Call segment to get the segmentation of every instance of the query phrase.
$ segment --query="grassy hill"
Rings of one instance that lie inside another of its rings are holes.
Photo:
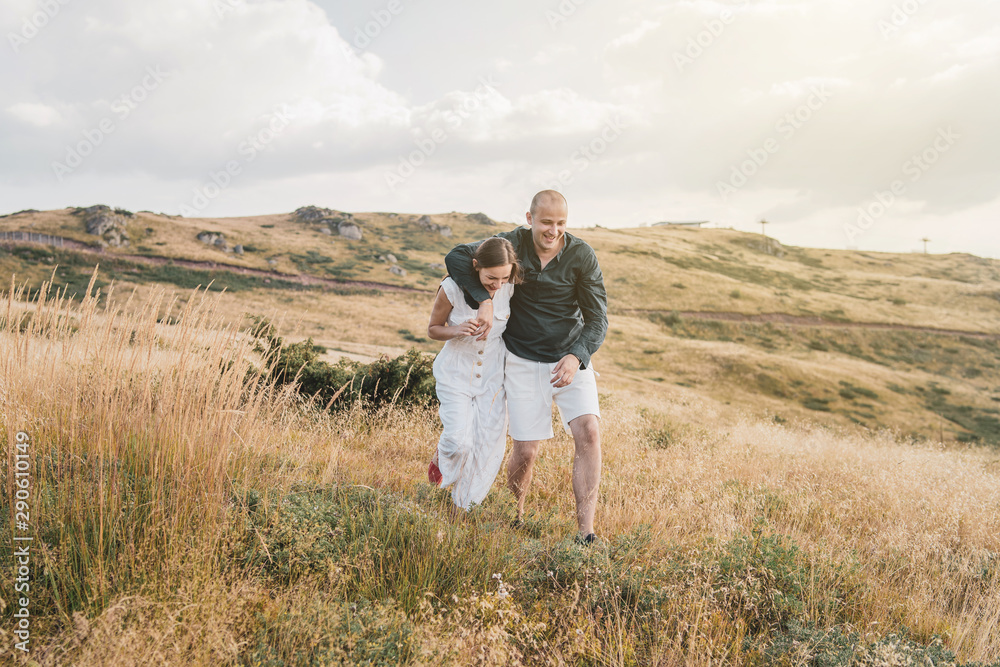
[[[787,247],[770,238],[729,230],[655,227],[648,228],[571,230],[597,249],[609,295],[610,334],[595,360],[605,386],[657,392],[669,397],[700,397],[780,421],[807,419],[833,425],[890,428],[920,439],[1000,444],[1000,262],[964,254],[940,255],[875,253]],[[13,246],[0,250],[0,271],[37,288],[58,264],[55,282],[81,294],[99,261],[98,287],[114,283],[141,296],[157,283],[188,289],[204,284],[232,294],[218,306],[232,321],[262,313],[282,322],[281,331],[292,339],[310,337],[327,350],[325,358],[371,359],[381,353],[398,354],[411,346],[430,353],[441,347],[424,336],[432,291],[444,273],[443,256],[454,243],[477,239],[513,226],[491,222],[485,216],[454,213],[427,216],[327,211],[315,220],[295,213],[236,218],[189,219],[143,212],[121,217],[130,245],[96,250],[97,237],[87,233],[78,210],[21,213],[0,218],[0,230],[54,234],[77,243],[78,247]],[[342,237],[336,228],[341,221],[361,229],[361,239]],[[197,240],[201,233],[221,234],[228,250]],[[159,317],[177,316],[187,299],[182,296]]]
[[[735,398],[756,395],[757,374],[767,372],[782,392],[806,388],[818,397],[823,376],[850,378],[834,386],[839,401],[876,406],[916,396],[891,391],[882,398],[877,363],[837,351],[795,347],[811,328],[790,329],[785,339],[770,331],[714,330],[701,320],[615,315],[622,332],[602,355],[602,482],[596,524],[603,541],[588,548],[573,543],[572,442],[562,431],[541,449],[524,527],[512,529],[513,501],[500,476],[487,500],[464,520],[451,521],[448,495],[425,482],[428,459],[441,428],[433,407],[392,402],[376,408],[358,401],[329,412],[263,371],[258,340],[240,326],[247,305],[281,306],[302,323],[363,346],[408,342],[398,323],[425,316],[429,294],[409,292],[349,295],[278,287],[242,287],[237,293],[184,292],[181,304],[125,267],[138,289],[72,303],[10,292],[0,322],[0,421],[9,452],[0,466],[0,511],[8,535],[30,536],[29,589],[14,590],[15,577],[0,577],[0,662],[46,665],[663,665],[1000,665],[1000,450],[909,441],[890,432],[775,420],[760,406],[737,412]],[[643,337],[670,344],[671,363],[651,370],[635,358],[646,359]],[[30,655],[15,649],[15,613],[30,620]],[[931,344],[927,369],[905,372],[949,381]],[[0,540],[0,562],[11,564],[22,542]],[[766,398],[783,411],[797,403],[793,396]],[[925,390],[951,404],[956,396],[931,389]]]

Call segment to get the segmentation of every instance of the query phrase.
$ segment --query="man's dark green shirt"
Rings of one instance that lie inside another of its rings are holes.
[[[586,368],[605,337],[607,329],[607,299],[602,274],[594,250],[584,241],[568,233],[564,233],[564,244],[559,252],[543,269],[534,247],[530,228],[520,228],[496,235],[509,240],[514,247],[524,273],[524,281],[515,287],[511,303],[511,316],[503,336],[507,349],[517,356],[530,360],[552,363],[571,353],[581,360],[581,367]],[[481,241],[457,246],[445,258],[450,277],[464,290],[468,304],[475,309],[481,301],[491,298],[472,267],[472,256]]]

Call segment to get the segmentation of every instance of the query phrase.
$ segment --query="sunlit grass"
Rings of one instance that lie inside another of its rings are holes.
[[[841,432],[804,422],[781,426],[749,415],[733,418],[708,401],[681,401],[621,389],[602,395],[604,471],[597,523],[604,544],[588,550],[573,544],[572,442],[563,432],[543,447],[523,529],[512,529],[513,501],[499,478],[489,498],[464,521],[449,521],[448,496],[426,484],[426,464],[441,429],[434,409],[391,404],[374,410],[358,404],[335,413],[322,412],[292,390],[273,387],[252,338],[221,315],[223,295],[187,292],[176,324],[161,323],[174,297],[154,289],[137,302],[115,295],[88,296],[78,304],[44,293],[30,297],[12,285],[1,313],[0,414],[9,453],[17,430],[29,432],[33,445],[33,658],[41,664],[604,664],[806,664],[820,653],[866,657],[866,664],[897,664],[954,651],[962,661],[1000,661],[1000,461],[996,451],[910,442],[893,432]],[[3,608],[0,655],[11,657],[11,607]],[[3,504],[12,498],[11,458],[6,457]],[[12,600],[11,581],[0,581],[2,600]],[[0,558],[10,564],[10,543],[1,544]]]

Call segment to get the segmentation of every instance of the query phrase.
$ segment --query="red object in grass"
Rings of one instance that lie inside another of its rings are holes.
[[[436,485],[440,484],[443,478],[442,474],[440,470],[436,464],[432,461],[429,465],[428,472],[428,478],[431,483]]]

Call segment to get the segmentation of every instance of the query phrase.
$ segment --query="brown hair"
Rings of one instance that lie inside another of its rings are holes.
[[[492,268],[508,264],[512,265],[509,283],[516,284],[522,283],[522,270],[515,251],[510,241],[501,237],[494,236],[481,243],[474,253],[473,258],[480,268]]]

